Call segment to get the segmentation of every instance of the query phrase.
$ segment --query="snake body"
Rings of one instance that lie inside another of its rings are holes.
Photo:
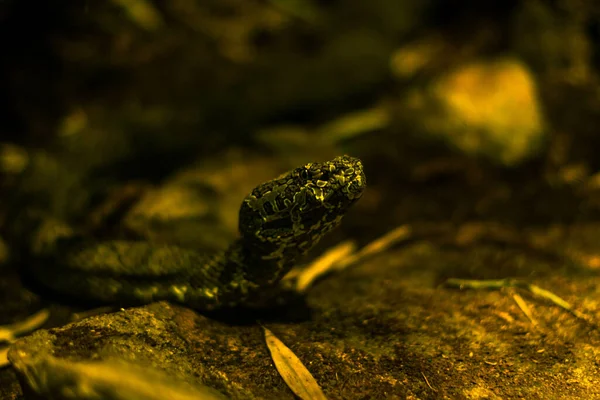
[[[75,297],[117,304],[142,303],[164,300],[175,302],[200,310],[211,310],[227,306],[244,305],[259,294],[273,288],[298,260],[339,223],[346,212],[362,195],[366,182],[361,160],[348,156],[342,156],[326,162],[306,164],[270,181],[258,185],[242,202],[239,213],[239,236],[223,251],[208,256],[198,250],[169,245],[159,245],[144,241],[112,240],[98,240],[58,219],[44,219],[30,236],[29,245],[33,260],[28,263],[33,277],[40,284],[54,291]]]

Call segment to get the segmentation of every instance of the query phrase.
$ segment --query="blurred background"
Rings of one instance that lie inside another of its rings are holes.
[[[346,153],[363,158],[370,188],[344,228],[364,242],[401,223],[460,223],[473,220],[521,226],[563,224],[597,217],[600,185],[597,127],[599,123],[600,7],[593,1],[507,1],[489,2],[395,1],[275,0],[161,1],[139,0],[32,2],[0,1],[0,43],[4,57],[0,69],[1,197],[14,199],[0,206],[0,223],[13,208],[35,205],[59,216],[99,224],[108,207],[122,209],[126,228],[165,241],[216,247],[226,244],[235,233],[239,202],[252,187],[292,167]],[[198,229],[198,224],[210,223],[211,228]]]
[[[599,134],[600,7],[593,1],[506,1],[490,2],[394,1],[276,0],[160,1],[138,0],[31,2],[5,0],[0,3],[0,43],[4,57],[0,69],[0,115],[2,194],[1,221],[17,206],[37,206],[75,221],[103,225],[107,208],[120,209],[119,224],[153,238],[187,245],[222,246],[235,234],[239,202],[252,187],[292,167],[346,153],[364,159],[370,189],[348,219],[343,231],[365,242],[402,223],[462,223],[466,221],[507,224],[516,228],[569,223],[598,217],[600,183]],[[210,228],[198,229],[198,224],[210,223]]]
[[[600,3],[592,0],[466,1],[398,0],[66,0],[47,2],[0,0],[0,261],[7,261],[23,239],[13,217],[33,208],[89,229],[95,236],[140,238],[210,250],[226,246],[236,233],[239,203],[254,186],[297,166],[347,153],[363,159],[369,188],[342,225],[321,247],[321,251],[346,237],[365,244],[402,224],[410,224],[417,239],[437,235],[434,241],[362,266],[362,273],[328,281],[312,305],[322,305],[325,324],[338,324],[341,332],[350,331],[351,322],[330,322],[337,308],[389,310],[418,314],[380,323],[383,343],[406,326],[427,327],[426,321],[468,310],[470,320],[482,322],[477,295],[468,298],[435,289],[447,277],[494,279],[510,277],[536,278],[540,285],[586,302],[588,309],[599,309],[597,275],[600,264],[600,156]],[[40,297],[22,287],[11,263],[2,263],[0,324],[19,320],[40,308]],[[471,344],[471,328],[459,319],[429,333],[429,339],[453,343],[461,331]],[[533,346],[530,359],[547,355],[549,361],[571,358],[562,342],[542,356]],[[374,328],[364,325],[370,310],[356,312],[356,325],[371,336]],[[520,355],[520,331],[506,339]],[[459,342],[457,356],[444,371],[467,359]],[[406,364],[418,358],[401,354],[394,359]],[[490,316],[490,332],[500,331],[496,317]],[[567,326],[544,313],[549,326]],[[495,297],[480,308],[505,304]],[[571,325],[561,335],[578,335]],[[476,374],[482,365],[466,368]],[[419,365],[414,380],[422,379]]]
[[[277,0],[161,1],[139,0],[29,2],[5,0],[0,3],[0,37],[3,59],[0,71],[0,114],[2,142],[25,149],[46,149],[77,165],[78,170],[122,180],[159,180],[192,161],[214,159],[219,164],[236,149],[238,156],[227,161],[227,167],[253,159],[275,157],[292,166],[346,152],[364,158],[373,190],[363,206],[373,213],[383,210],[394,222],[414,218],[513,217],[510,208],[528,208],[518,219],[574,219],[583,211],[567,193],[597,172],[598,69],[600,61],[600,7],[592,1],[512,1],[490,2],[393,1]],[[15,163],[16,149],[4,146],[4,163]],[[545,189],[553,191],[539,198],[531,196]],[[251,180],[250,186],[263,180],[264,175]],[[506,185],[519,184],[519,194]],[[472,204],[475,191],[480,201]],[[416,194],[427,189],[428,197]],[[562,208],[548,205],[560,201]],[[409,201],[419,195],[419,204]]]
[[[489,2],[395,1],[275,0],[161,1],[137,0],[33,2],[4,0],[0,4],[0,40],[4,59],[0,68],[0,127],[4,170],[13,173],[27,165],[28,150],[51,152],[82,176],[96,176],[114,183],[140,181],[156,183],[192,162],[212,166],[216,175],[252,168],[260,171],[219,179],[248,181],[237,193],[238,200],[248,188],[290,167],[347,153],[364,158],[371,187],[355,224],[364,229],[418,220],[506,219],[516,223],[573,220],[598,209],[590,197],[583,205],[578,196],[596,190],[600,177],[593,179],[600,163],[595,155],[598,144],[600,7],[593,1],[507,1]]]

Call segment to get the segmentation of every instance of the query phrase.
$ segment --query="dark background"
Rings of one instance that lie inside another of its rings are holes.
[[[23,319],[48,300],[21,284],[10,257],[23,238],[15,233],[13,217],[24,210],[39,209],[78,225],[92,226],[101,237],[141,231],[153,239],[211,247],[226,244],[236,228],[236,207],[250,188],[290,168],[346,153],[363,159],[369,185],[365,195],[321,250],[347,237],[364,244],[402,224],[410,224],[419,239],[436,237],[425,262],[410,265],[416,283],[397,309],[426,309],[402,319],[401,326],[420,326],[468,308],[473,320],[494,303],[480,305],[477,299],[445,301],[435,286],[450,277],[481,279],[538,278],[541,285],[576,297],[594,311],[598,263],[597,222],[600,215],[600,134],[600,6],[597,1],[461,1],[334,0],[260,1],[236,0],[192,1],[118,1],[0,1],[0,247],[2,311],[1,324]],[[207,209],[204,221],[213,227],[198,230],[174,224],[158,227],[126,217],[147,190],[162,189],[167,196],[179,173],[190,172]],[[556,358],[573,358],[567,343],[585,341],[575,328],[556,340],[550,329],[531,340],[556,349]],[[356,321],[366,320],[360,300],[337,299],[343,288],[320,295],[356,310]],[[453,319],[430,335],[470,338]],[[458,339],[447,372],[469,357]],[[442,393],[458,399],[450,372],[439,385]],[[391,323],[373,310],[385,340]],[[367,269],[365,285],[390,273]],[[508,331],[516,346],[508,355],[520,354],[520,332]],[[549,263],[521,262],[533,253]],[[493,332],[503,329],[491,316],[487,326]],[[404,357],[391,358],[389,371],[405,371],[393,363]],[[346,390],[358,399],[360,382]],[[420,380],[422,368],[415,364],[412,378]],[[339,325],[354,327],[351,315]],[[538,349],[532,347],[527,355],[536,358]],[[111,203],[118,210],[102,214]],[[419,272],[432,274],[419,282]],[[14,376],[5,377],[16,388]],[[506,394],[519,385],[514,380]],[[404,279],[390,274],[394,283]],[[494,244],[491,250],[476,246]]]

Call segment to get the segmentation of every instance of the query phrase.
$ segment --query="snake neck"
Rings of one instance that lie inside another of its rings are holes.
[[[281,244],[256,242],[247,239],[239,238],[232,243],[225,252],[225,257],[221,258],[228,264],[222,270],[224,274],[233,274],[242,275],[244,279],[260,287],[267,286],[273,286],[297,263],[295,262],[307,252],[299,246],[295,245],[285,246]],[[231,277],[224,277],[226,281]]]

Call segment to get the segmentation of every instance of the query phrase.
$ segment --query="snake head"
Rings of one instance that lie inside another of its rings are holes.
[[[343,216],[347,211],[361,196],[366,186],[366,181],[361,160],[348,156],[342,156],[323,163],[310,163],[295,169],[271,181],[266,182],[258,186],[246,197],[240,209],[239,228],[243,238],[254,242],[274,244],[281,252],[287,247],[297,246],[301,252],[305,252],[320,240],[320,238],[340,223]]]

